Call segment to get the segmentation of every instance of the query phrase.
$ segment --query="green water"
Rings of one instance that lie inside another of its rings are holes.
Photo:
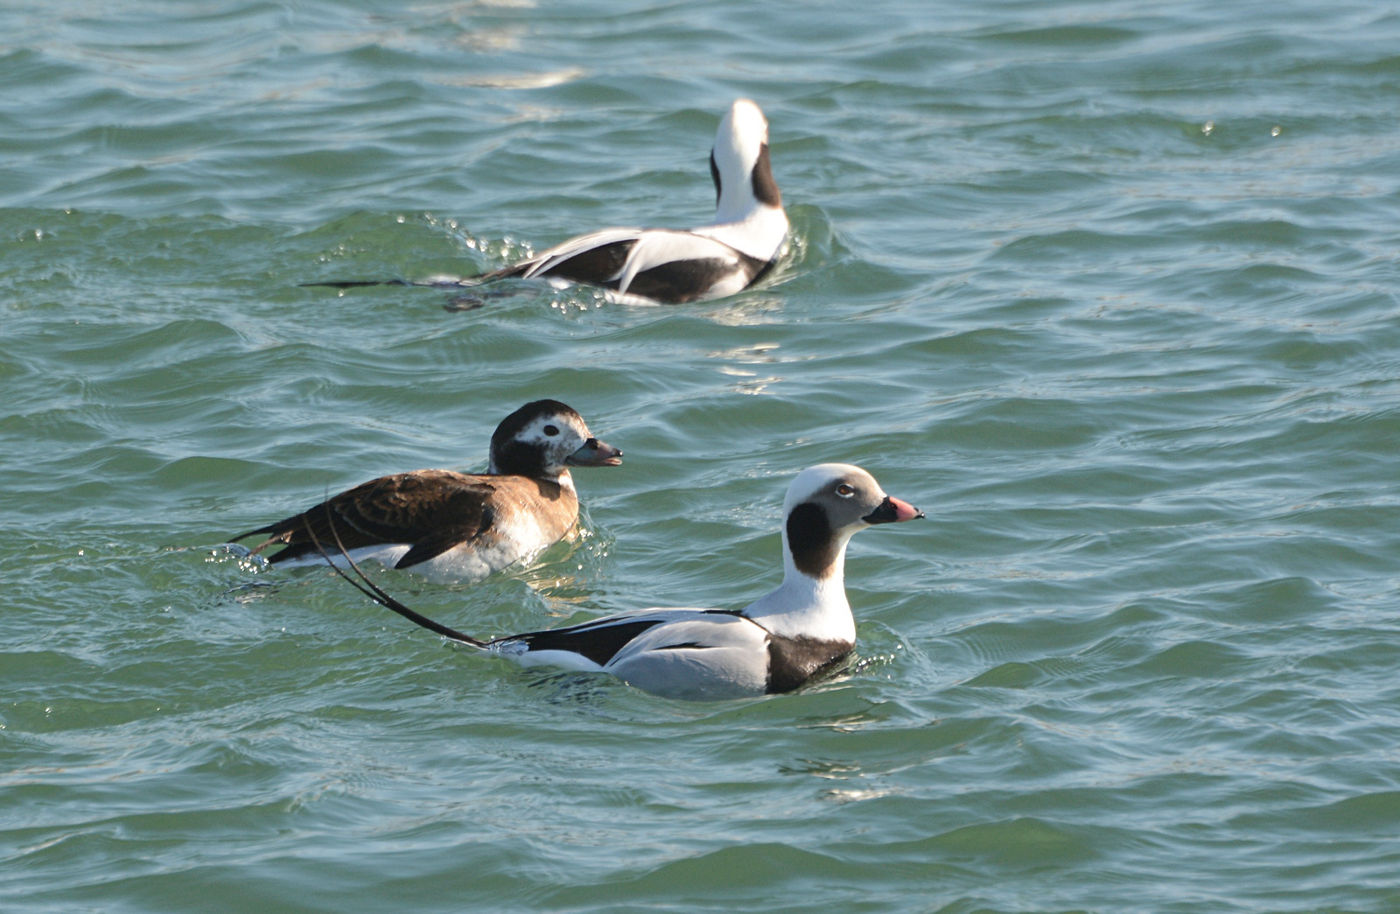
[[[0,574],[0,911],[329,911],[1395,912],[1400,909],[1400,472],[1400,229],[1400,16],[1386,4],[1053,2],[818,4],[11,4],[0,9]],[[420,467],[481,468],[495,422],[527,399],[562,398],[627,455],[623,468],[579,471],[583,536],[476,587],[380,578],[412,606],[461,629],[488,636],[651,605],[741,606],[777,581],[780,502],[790,476],[816,461],[859,462],[929,519],[856,537],[846,572],[860,637],[857,663],[839,678],[762,702],[677,704],[601,679],[524,670],[453,648],[366,601],[328,573],[249,568],[221,540],[377,474]],[[465,312],[435,289],[301,289],[311,279],[467,274],[599,225],[703,223],[714,203],[705,159],[720,112],[741,94],[763,105],[793,230],[793,252],[763,289],[677,309],[609,305],[587,290],[505,285]]]

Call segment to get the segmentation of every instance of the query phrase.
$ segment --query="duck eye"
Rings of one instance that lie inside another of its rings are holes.
[[[851,485],[843,483],[837,486],[835,491],[838,496],[845,498],[851,497],[855,491]]]
[[[561,432],[557,426],[551,424],[549,425],[545,425],[543,429],[544,434],[549,437],[556,437]]]

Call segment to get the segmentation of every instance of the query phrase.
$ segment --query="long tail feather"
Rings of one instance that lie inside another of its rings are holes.
[[[387,280],[357,280],[309,282],[297,284],[301,287],[324,287],[341,289],[389,285],[406,286],[415,285],[411,281],[400,279],[391,279]]]
[[[370,578],[350,556],[336,530],[333,518],[327,510],[328,522],[340,554],[355,574],[355,578],[334,562],[333,557],[326,552],[309,521],[304,521],[305,527],[317,550],[335,572],[342,578],[374,601],[417,624],[446,638],[480,648],[486,647],[486,642],[460,632],[416,612],[385,591]]]
[[[458,279],[450,279],[426,281],[416,281],[401,279],[369,280],[335,280],[299,283],[298,287],[309,288],[321,287],[326,288],[345,289],[378,286],[397,286],[439,288],[457,288],[476,284],[487,274],[479,274]]]

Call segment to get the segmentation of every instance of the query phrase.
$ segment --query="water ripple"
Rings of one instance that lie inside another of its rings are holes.
[[[1065,2],[790,8],[647,4],[560,10],[530,3],[152,8],[12,5],[0,12],[0,272],[5,614],[0,669],[1,907],[21,911],[162,910],[216,897],[227,910],[732,910],[1249,912],[1396,909],[1397,580],[1395,234],[1400,18],[1373,3],[1254,7],[1192,1],[1169,8]],[[488,583],[452,587],[391,574],[395,594],[449,623],[491,635],[658,603],[742,606],[777,580],[781,495],[796,468],[832,458],[863,463],[929,519],[855,538],[846,573],[861,640],[854,661],[829,681],[767,701],[678,706],[590,676],[523,671],[421,634],[321,573],[264,568],[221,538],[375,474],[423,466],[481,467],[493,425],[521,401],[562,395],[629,456],[616,472],[577,475],[584,508],[581,536]],[[604,224],[699,224],[713,211],[706,156],[718,109],[739,94],[761,101],[793,230],[791,254],[758,291],[685,308],[617,307],[590,291],[508,283],[464,303],[433,289],[306,290],[318,278],[462,276]]]

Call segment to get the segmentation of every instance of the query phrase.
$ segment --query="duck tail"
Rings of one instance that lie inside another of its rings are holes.
[[[407,286],[416,285],[412,281],[400,279],[388,279],[386,280],[334,280],[299,283],[297,287],[321,287],[341,289],[390,285]]]
[[[347,289],[380,286],[394,286],[450,289],[474,286],[481,282],[496,278],[499,270],[457,278],[446,278],[431,280],[410,280],[398,278],[371,280],[330,280],[299,283],[298,288],[322,288]],[[515,275],[502,272],[501,275]]]
[[[327,519],[340,556],[354,573],[354,576],[338,565],[322,545],[310,523],[304,520],[305,528],[317,550],[336,574],[374,601],[408,619],[416,624],[451,640],[478,648],[487,648],[487,642],[465,634],[416,612],[385,591],[368,576],[349,555],[335,528],[334,520],[327,508]]]

